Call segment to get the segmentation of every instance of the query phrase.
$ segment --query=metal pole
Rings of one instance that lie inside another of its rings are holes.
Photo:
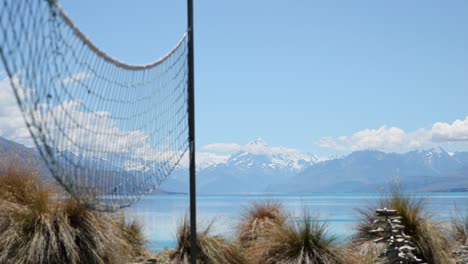
[[[195,158],[195,116],[194,86],[194,43],[193,10],[193,0],[188,0],[187,4],[188,26],[188,92],[189,138],[190,172],[190,244],[191,242],[190,251],[191,264],[197,264],[197,255],[196,218],[196,181]]]

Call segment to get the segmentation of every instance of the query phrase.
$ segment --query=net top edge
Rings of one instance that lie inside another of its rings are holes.
[[[112,57],[96,46],[74,23],[71,19],[65,12],[60,5],[56,4],[55,6],[60,16],[78,38],[87,46],[98,56],[117,67],[122,68],[128,70],[134,70],[134,71],[151,69],[161,64],[168,59],[171,55],[175,53],[185,40],[188,36],[188,32],[184,33],[174,48],[161,58],[147,64],[128,64],[118,60]]]

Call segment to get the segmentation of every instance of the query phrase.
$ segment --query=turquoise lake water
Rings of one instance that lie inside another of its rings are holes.
[[[320,219],[328,223],[330,234],[336,235],[339,240],[344,240],[351,235],[358,216],[355,209],[365,207],[376,202],[382,196],[378,194],[350,194],[328,195],[319,194],[303,195],[279,195],[263,194],[259,195],[242,194],[238,195],[198,195],[197,200],[197,221],[202,226],[209,223],[215,218],[214,231],[227,237],[233,236],[235,227],[239,220],[239,216],[243,209],[253,201],[271,200],[281,202],[290,214],[294,217],[299,217],[302,213],[304,208],[313,214],[319,214]],[[160,251],[166,247],[171,248],[176,246],[175,235],[177,226],[188,211],[189,199],[188,195],[150,195],[125,210],[129,217],[136,220],[143,225],[143,231],[148,241],[148,247],[155,252]],[[438,220],[448,221],[454,212],[455,206],[462,210],[468,210],[468,193],[422,193],[416,195],[425,197],[429,209]]]

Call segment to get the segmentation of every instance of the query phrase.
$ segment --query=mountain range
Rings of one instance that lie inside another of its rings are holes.
[[[417,150],[404,153],[387,153],[375,150],[365,150],[352,152],[348,155],[327,159],[320,158],[315,155],[277,148],[273,152],[262,139],[256,139],[248,144],[246,149],[230,155],[225,161],[204,164],[200,164],[197,174],[197,189],[199,193],[298,193],[331,192],[335,193],[348,192],[374,192],[383,188],[389,183],[397,179],[410,190],[417,191],[468,191],[468,152],[458,152],[450,153],[439,147],[426,150]],[[41,174],[48,175],[47,169],[42,164],[36,150],[5,139],[0,137],[0,170],[4,170],[12,160],[23,163],[29,162],[38,165],[41,169]],[[160,189],[171,192],[188,192],[188,169],[180,164],[163,184]],[[94,159],[87,164],[95,164],[100,162]]]
[[[33,167],[38,169],[40,174],[45,176],[43,178],[49,178],[50,173],[45,165],[42,161],[38,151],[34,148],[29,148],[15,142],[6,139],[0,136],[0,172],[4,172],[12,168],[9,166],[15,166],[19,164],[26,167],[26,166]]]
[[[247,144],[246,148],[254,151],[240,151],[232,155],[224,162],[209,166],[203,166],[197,173],[197,179],[198,191],[204,193],[242,193],[265,192],[268,185],[275,184],[281,184],[289,180],[300,172],[321,160],[317,156],[298,152],[287,151],[287,149],[282,150],[271,151],[265,141],[261,139],[256,139]],[[184,174],[185,168],[179,168],[175,172],[175,178],[184,183],[183,179],[187,179],[187,173]],[[162,187],[173,191],[177,186],[169,182],[162,185]],[[187,181],[185,181],[184,188],[187,186]],[[182,191],[179,188],[174,190]],[[179,176],[180,175],[185,175],[185,177]]]
[[[468,191],[468,152],[459,152],[449,153],[440,147],[425,150],[416,150],[404,153],[390,153],[374,150],[364,150],[352,152],[348,155],[327,159],[320,158],[314,155],[297,153],[252,153],[248,151],[240,151],[230,156],[225,162],[205,167],[197,172],[197,190],[201,193],[278,193],[351,192],[373,192],[384,189],[391,182],[399,181],[405,188],[415,191]],[[188,190],[188,175],[185,168],[178,168],[174,173],[174,177],[170,180],[163,184],[162,188],[179,191]],[[267,145],[264,141],[257,139],[247,145]]]
[[[289,183],[279,186],[272,185],[268,187],[268,191],[280,192],[284,190],[295,193],[312,192],[373,192],[384,188],[391,182],[399,181],[406,188],[413,191],[468,191],[468,153],[464,152],[449,153],[441,148],[433,148],[428,150],[418,150],[405,153],[388,153],[372,150],[356,151],[344,157],[320,162],[308,168],[294,176]]]

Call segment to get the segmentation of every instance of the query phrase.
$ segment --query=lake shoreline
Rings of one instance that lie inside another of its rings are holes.
[[[330,194],[322,195],[318,194],[298,195],[259,194],[201,195],[197,197],[199,224],[206,224],[213,219],[217,219],[215,231],[227,237],[234,236],[232,228],[236,226],[241,211],[253,201],[263,201],[270,200],[282,202],[297,218],[304,207],[320,215],[322,220],[329,223],[330,231],[342,241],[351,235],[353,226],[357,219],[356,209],[365,207],[375,202],[382,197],[382,193],[356,193],[352,194]],[[147,237],[149,249],[154,252],[159,252],[166,248],[173,248],[175,244],[176,226],[188,211],[188,195],[150,195],[125,210],[127,216],[140,222],[143,226],[144,233]],[[423,197],[428,200],[429,210],[438,212],[437,217],[448,222],[456,205],[462,209],[468,208],[468,192],[432,192],[430,193],[415,193],[414,196]]]

